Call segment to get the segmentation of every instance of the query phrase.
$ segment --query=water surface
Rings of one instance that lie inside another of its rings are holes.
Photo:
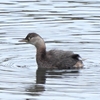
[[[100,58],[99,52],[100,52],[100,22],[100,0],[91,0],[93,1],[87,0],[57,0],[4,0],[0,2],[0,99],[3,100],[60,100],[64,99],[73,100],[95,100],[93,99],[99,100],[100,98],[100,65],[99,67],[100,62],[99,58]],[[79,53],[82,57],[86,59],[84,62],[85,68],[78,73],[67,73],[65,70],[61,71],[54,70],[54,71],[37,70],[37,65],[35,59],[35,47],[31,45],[23,43],[19,43],[18,41],[26,36],[30,32],[35,32],[42,36],[46,42],[47,50],[54,49],[72,50],[76,53]]]

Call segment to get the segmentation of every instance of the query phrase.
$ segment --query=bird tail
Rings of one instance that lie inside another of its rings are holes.
[[[74,54],[73,53],[72,58],[77,59],[82,61],[87,60],[82,58],[81,58],[79,54]]]
[[[74,54],[73,53],[72,58],[77,59],[81,58],[79,54]]]

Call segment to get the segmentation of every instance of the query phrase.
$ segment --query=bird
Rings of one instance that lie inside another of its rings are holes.
[[[36,60],[38,67],[39,68],[54,69],[79,69],[83,68],[84,64],[83,66],[83,62],[82,59],[79,58],[81,58],[79,54],[75,54],[73,51],[57,50],[53,49],[55,50],[51,50],[47,51],[46,48],[46,46],[43,38],[38,34],[34,32],[30,33],[28,33],[26,37],[19,41],[20,42],[24,42],[34,45],[36,48]]]

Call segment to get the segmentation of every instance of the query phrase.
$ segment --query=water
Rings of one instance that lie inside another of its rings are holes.
[[[100,0],[81,0],[83,1],[77,0],[21,0],[4,0],[0,2],[0,99],[3,100],[60,100],[64,99],[73,100],[95,100],[93,99],[100,100],[100,65],[99,67],[100,62],[99,58],[100,58],[99,52],[100,52],[100,22]],[[73,50],[75,53],[79,53],[82,57],[86,59],[84,62],[85,68],[78,73],[68,73],[65,71],[57,71],[57,70],[45,72],[45,70],[37,70],[37,65],[35,59],[35,48],[31,45],[23,43],[19,43],[18,41],[26,36],[30,32],[35,32],[41,35],[45,39],[46,45],[48,50],[53,49]]]

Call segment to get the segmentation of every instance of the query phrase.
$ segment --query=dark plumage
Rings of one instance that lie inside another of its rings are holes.
[[[50,68],[65,69],[69,69],[78,68],[82,68],[83,66],[83,62],[78,58],[81,57],[77,54],[75,54],[71,51],[55,50],[46,51],[46,49],[44,41],[42,38],[42,37],[35,33],[30,33],[26,36],[27,37],[19,42],[27,42],[35,46],[37,50],[36,56],[36,60],[38,65],[38,67],[45,68]]]

